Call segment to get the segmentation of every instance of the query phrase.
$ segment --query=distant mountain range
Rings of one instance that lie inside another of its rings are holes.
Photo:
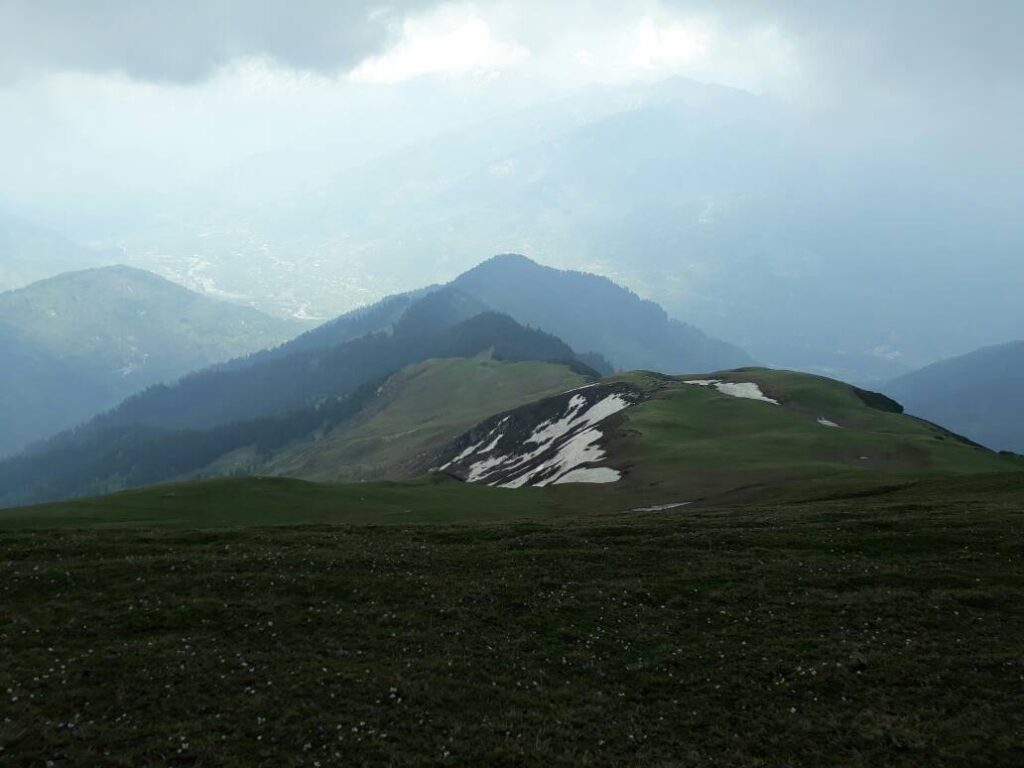
[[[158,382],[174,380],[191,371],[277,343],[296,333],[302,326],[250,309],[202,296],[152,274],[128,267],[109,267],[64,274],[0,295],[0,355],[5,363],[0,368],[0,456],[14,452],[32,442],[55,434],[117,404],[124,398]]]
[[[0,497],[34,499],[41,494],[78,494],[206,471],[281,471],[297,462],[313,468],[323,463],[277,456],[291,443],[326,434],[361,411],[378,382],[405,368],[431,359],[470,358],[483,355],[496,361],[562,365],[556,376],[538,373],[541,381],[606,375],[616,368],[649,368],[679,372],[733,366],[750,362],[744,352],[669,317],[658,306],[601,277],[543,267],[521,256],[507,255],[492,258],[448,284],[396,296],[348,314],[285,343],[196,372],[177,381],[164,370],[160,382],[73,431],[0,468]],[[443,433],[449,437],[471,417],[478,418],[539,393],[539,385],[526,377],[504,394],[496,393],[489,408],[466,411]],[[130,362],[121,361],[118,371],[135,373],[132,366],[149,360],[137,352],[141,340],[135,339]],[[232,455],[255,445],[261,446],[257,458]],[[131,310],[119,299],[120,311],[138,314],[138,304]],[[335,478],[352,473],[339,465]],[[96,344],[113,350],[111,338]],[[165,318],[163,314],[149,309],[152,318]],[[387,467],[367,472],[387,473]]]
[[[436,470],[471,483],[511,486],[606,482],[644,503],[671,495],[682,500],[804,480],[856,485],[866,477],[899,479],[930,473],[1013,470],[1020,465],[935,424],[906,414],[895,400],[823,377],[753,368],[745,352],[669,317],[660,307],[601,277],[543,267],[522,256],[507,254],[489,259],[450,282],[387,298],[279,344],[206,367],[175,381],[170,372],[199,353],[223,358],[235,344],[252,343],[254,332],[273,334],[260,314],[197,296],[151,275],[121,268],[74,274],[32,288],[30,301],[14,291],[0,317],[18,318],[34,333],[2,337],[24,374],[19,397],[39,408],[65,385],[53,362],[129,378],[144,370],[162,381],[124,400],[119,406],[0,464],[0,504],[9,505],[96,494],[160,482],[240,475],[277,475],[324,481],[400,480]],[[41,377],[38,398],[32,401],[26,377]],[[77,374],[79,382],[106,381]]]
[[[1024,340],[985,348],[962,356],[938,362],[892,381],[884,388],[887,393],[901,400],[909,412],[940,423],[991,448],[1024,454]]]

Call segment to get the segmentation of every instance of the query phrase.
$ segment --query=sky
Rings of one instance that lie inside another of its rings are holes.
[[[70,167],[87,176],[104,167],[113,184],[181,183],[252,154],[319,141],[346,128],[363,154],[382,151],[579,86],[650,81],[676,74],[745,89],[824,115],[887,115],[911,132],[922,125],[942,125],[957,141],[1020,148],[1024,55],[1018,34],[1024,23],[1024,4],[1011,0],[970,3],[945,0],[722,2],[692,0],[455,2],[399,0],[384,3],[325,0],[187,0],[172,4],[151,0],[0,0],[0,138],[7,175],[0,192],[12,195],[12,185],[42,197]],[[415,110],[417,121],[401,119]]]
[[[893,233],[891,252],[867,254],[873,264],[890,260],[911,286],[914,271],[934,276],[933,291],[955,291],[957,274],[946,251],[968,249],[979,231],[989,238],[973,258],[972,285],[990,284],[1005,294],[1007,262],[1020,237],[1020,227],[999,228],[1015,214],[1024,180],[1024,3],[1017,0],[773,0],[517,0],[348,2],[344,0],[89,0],[0,0],[0,209],[57,229],[83,243],[155,251],[146,240],[164,218],[188,216],[185,199],[207,214],[223,201],[317,199],[314,193],[372,162],[441,136],[480,136],[480,128],[561,103],[593,118],[676,76],[750,93],[794,144],[807,143],[812,169],[865,199],[884,187],[905,202],[920,191],[936,220],[914,212],[906,232],[882,199],[874,212]],[[645,250],[624,248],[616,265],[579,256],[576,264],[626,278],[643,294],[668,302],[665,286],[679,283],[679,275],[712,267],[680,260],[676,275],[644,269]],[[334,275],[360,301],[375,297],[372,248],[361,242],[338,262],[353,275]],[[792,243],[776,274],[813,261],[827,282],[828,250],[804,257]],[[1012,332],[1019,317],[1006,310],[988,333],[960,333],[962,347]],[[453,259],[438,271],[420,270],[386,289],[411,288],[465,265]],[[844,244],[847,262],[835,274],[856,275],[855,247]],[[510,247],[503,241],[480,244],[480,259]],[[970,208],[986,212],[958,224],[948,213]],[[935,240],[935,249],[903,247],[923,233]],[[313,244],[329,258],[340,250],[336,241]],[[880,333],[867,347],[899,346]],[[549,262],[568,265],[565,254],[549,253]],[[934,345],[923,357],[954,351]],[[722,332],[744,334],[742,327],[723,324]],[[231,257],[248,264],[235,241]],[[710,195],[703,208],[723,207]],[[446,150],[458,161],[458,140]],[[276,264],[294,254],[272,253]],[[199,258],[187,245],[181,258]]]

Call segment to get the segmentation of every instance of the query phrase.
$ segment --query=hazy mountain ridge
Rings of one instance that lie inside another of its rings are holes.
[[[459,276],[451,284],[525,323],[551,331],[567,341],[574,349],[598,351],[620,370],[651,369],[672,373],[692,372],[749,365],[752,361],[745,352],[730,344],[707,336],[697,328],[669,317],[661,307],[604,277],[583,272],[559,270],[543,266],[519,254],[504,254],[490,259]]]
[[[201,428],[283,412],[316,397],[336,394],[373,377],[386,375],[426,356],[457,357],[463,349],[477,351],[473,340],[436,340],[437,331],[490,312],[506,313],[519,323],[554,335],[544,356],[531,349],[529,359],[575,359],[601,373],[610,373],[618,355],[635,367],[657,367],[672,370],[699,370],[747,363],[750,359],[737,348],[709,339],[695,329],[669,319],[662,309],[602,277],[545,268],[519,255],[497,256],[446,285],[392,297],[341,317],[275,348],[192,375],[172,386],[160,386],[131,399],[96,422],[107,426],[136,424],[166,428]],[[521,353],[510,348],[495,351],[511,360]],[[564,335],[576,339],[576,346],[558,340]],[[458,332],[471,333],[478,325],[468,324]],[[507,345],[518,337],[513,323]]]
[[[223,370],[237,369],[285,357],[300,351],[328,347],[347,342],[374,333],[389,333],[413,303],[432,291],[437,290],[440,286],[430,286],[416,291],[388,296],[367,306],[358,308],[309,330],[279,346],[264,350],[224,363],[216,368]]]
[[[52,277],[60,273],[90,268],[123,260],[123,254],[115,249],[97,250],[88,248],[57,232],[0,210],[0,292],[21,288],[37,281]]]
[[[462,319],[489,309],[510,315],[522,324],[546,330],[567,341],[579,357],[601,372],[610,372],[607,365],[621,369],[650,368],[678,372],[734,367],[749,364],[752,358],[735,346],[708,336],[694,326],[669,317],[661,307],[602,276],[547,267],[518,254],[503,254],[487,260],[444,285],[432,285],[410,292],[389,296],[368,306],[356,309],[305,333],[290,342],[223,365],[222,369],[236,369],[273,359],[280,359],[301,350],[326,347],[377,332],[391,333],[400,323],[413,324],[415,319],[407,314],[426,311],[433,294],[456,291],[463,296]],[[454,304],[447,311],[456,312]]]
[[[11,357],[2,372],[4,399],[0,422],[0,455],[12,452],[31,442],[50,436],[117,404],[120,400],[156,382],[174,380],[191,371],[282,341],[296,331],[297,326],[250,309],[207,298],[149,273],[129,267],[106,267],[60,275],[0,295],[0,344]]]
[[[901,400],[909,412],[927,419],[937,421],[991,448],[1024,454],[1024,340],[983,348],[962,356],[941,361],[889,382],[884,388],[886,392]]]
[[[367,381],[393,372],[411,363],[432,357],[472,356],[490,348],[498,359],[573,360],[577,354],[567,345],[545,332],[524,328],[507,317],[492,312],[454,288],[427,294],[405,309],[414,314],[405,320],[405,312],[392,327],[337,344],[324,346],[308,346],[308,338],[280,346],[272,355],[249,365],[217,367],[195,373],[174,384],[156,386],[125,401],[118,408],[96,419],[90,427],[140,425],[172,429],[203,429],[235,421],[279,414],[320,398],[346,393]]]

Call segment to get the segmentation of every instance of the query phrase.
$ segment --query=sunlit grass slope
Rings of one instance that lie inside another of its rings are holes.
[[[421,464],[422,460],[440,446],[489,416],[544,397],[563,392],[586,383],[587,377],[563,364],[533,361],[509,362],[480,357],[435,359],[407,367],[389,378],[364,414],[313,440],[302,441],[287,448],[262,467],[263,472],[320,481],[345,481],[402,477]]]

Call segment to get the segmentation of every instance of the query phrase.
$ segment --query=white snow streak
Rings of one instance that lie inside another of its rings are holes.
[[[715,388],[720,393],[734,397],[759,401],[775,405],[779,405],[778,401],[765,395],[761,390],[758,384],[751,382],[728,382],[720,380],[706,379],[702,380],[687,380],[682,383]]]
[[[597,484],[612,483],[618,481],[621,477],[619,471],[612,468],[602,467],[595,468],[577,468],[572,470],[555,480],[552,484],[579,483],[588,483]]]
[[[479,442],[468,447],[454,458],[454,459],[443,466],[442,469],[446,469],[447,467],[464,459],[475,452],[483,443],[486,437]]]
[[[536,427],[533,433],[525,442],[532,443],[545,446],[566,434],[574,427],[578,417],[577,412],[587,403],[582,395],[574,395],[569,402],[566,414],[559,419],[544,422]]]
[[[591,428],[578,433],[566,441],[555,456],[503,485],[505,487],[521,487],[525,485],[544,486],[556,481],[562,475],[583,464],[596,462],[605,458],[605,453],[597,444],[603,435],[599,430]],[[540,476],[554,470],[550,477],[544,478]]]
[[[636,508],[630,511],[639,512],[649,512],[664,511],[689,505],[692,502],[675,502],[677,503],[672,503]]]
[[[480,454],[484,454],[489,453],[494,450],[503,435],[500,431],[500,425],[507,421],[509,417],[506,416],[480,441],[468,447],[458,455],[439,469],[444,470],[475,453]],[[492,442],[482,449],[480,448],[492,435],[496,435]]]
[[[492,442],[487,446],[480,450],[479,453],[484,454],[492,452],[497,446],[497,445],[503,436],[503,434],[499,432],[494,438]]]
[[[816,422],[821,425],[826,427],[837,428],[841,428],[840,425],[828,419],[823,417],[819,417]]]

